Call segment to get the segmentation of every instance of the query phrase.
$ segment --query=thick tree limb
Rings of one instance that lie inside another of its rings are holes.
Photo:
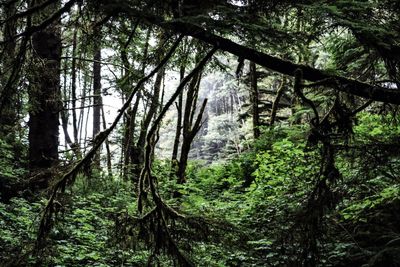
[[[271,70],[287,75],[294,76],[296,69],[301,69],[303,74],[303,78],[310,81],[317,81],[329,79],[332,80],[331,85],[340,91],[366,98],[378,101],[395,104],[400,104],[400,90],[388,89],[380,86],[376,86],[339,76],[329,74],[323,71],[307,66],[293,63],[255,50],[233,42],[227,39],[208,32],[197,26],[182,22],[176,21],[178,22],[165,22],[160,24],[160,26],[168,28],[196,38],[216,46],[220,49],[252,61]]]
[[[262,66],[285,75],[294,76],[295,71],[298,69],[302,70],[304,80],[316,82],[323,80],[327,81],[326,85],[330,86],[334,89],[343,92],[358,96],[376,101],[380,101],[393,104],[400,104],[400,90],[392,89],[366,83],[336,75],[331,74],[325,71],[310,67],[305,65],[297,64],[281,59],[239,44],[210,32],[196,25],[180,20],[166,21],[160,18],[128,6],[124,6],[123,9],[105,10],[105,12],[113,12],[113,15],[121,14],[125,14],[130,17],[141,18],[147,23],[156,25],[165,29],[196,38],[214,46],[222,50],[251,61]]]
[[[50,25],[55,21],[61,17],[64,13],[68,13],[71,9],[73,6],[78,0],[70,0],[64,4],[64,6],[59,9],[39,24],[37,25],[30,26],[23,32],[16,35],[11,38],[11,40],[6,40],[0,41],[0,45],[2,45],[6,43],[24,36],[28,37],[32,36],[35,32],[38,32],[44,29]]]
[[[52,4],[56,3],[57,0],[48,0],[44,2],[36,5],[32,7],[18,13],[16,13],[10,17],[7,18],[3,21],[2,21],[1,25],[11,20],[15,20],[32,15],[35,13],[44,9],[48,6]]]

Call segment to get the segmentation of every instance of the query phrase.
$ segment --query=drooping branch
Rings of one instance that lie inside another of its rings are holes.
[[[314,115],[315,124],[318,125],[320,124],[320,120],[317,108],[316,107],[312,101],[310,99],[306,98],[302,91],[302,73],[301,69],[299,69],[295,71],[294,91],[297,94],[303,103],[308,105],[309,106],[310,106],[313,111]]]
[[[168,110],[173,104],[186,85],[204,66],[216,51],[217,49],[215,46],[199,63],[185,78],[183,78],[178,87],[167,103],[165,105],[158,116],[155,120],[147,135],[146,140],[145,156],[144,161],[144,166],[141,173],[139,181],[138,190],[138,209],[141,214],[143,210],[142,198],[142,194],[144,190],[144,182],[145,178],[151,178],[151,163],[152,143],[151,141],[161,121]],[[161,198],[158,194],[154,185],[154,181],[150,181],[149,183],[153,199],[156,202],[157,206],[165,206]]]
[[[166,103],[153,123],[147,135],[146,140],[145,154],[144,163],[139,180],[138,193],[138,210],[141,216],[143,212],[143,206],[144,184],[146,178],[150,188],[151,195],[155,205],[151,212],[152,214],[154,213],[158,221],[156,229],[152,229],[157,238],[154,240],[156,249],[162,247],[168,251],[168,253],[175,256],[180,266],[195,266],[180,249],[170,232],[169,226],[167,223],[166,218],[174,218],[185,219],[185,216],[180,214],[164,202],[157,190],[155,179],[151,171],[151,157],[154,144],[153,140],[161,121],[166,113],[175,101],[189,81],[199,72],[213,55],[217,49],[214,47],[185,78],[183,78],[178,87],[167,103]],[[147,214],[141,218],[147,217]],[[156,254],[157,249],[155,251]]]

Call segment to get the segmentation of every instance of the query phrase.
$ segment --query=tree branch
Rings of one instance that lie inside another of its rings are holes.
[[[230,53],[242,58],[249,60],[269,69],[290,76],[294,76],[296,70],[299,69],[303,72],[303,79],[315,82],[323,80],[327,81],[326,85],[330,86],[334,89],[343,92],[358,96],[376,101],[380,101],[393,104],[400,104],[400,90],[387,88],[362,82],[336,75],[305,65],[292,63],[292,62],[278,58],[256,50],[234,42],[226,38],[214,34],[196,25],[180,20],[165,21],[159,17],[149,14],[128,5],[123,6],[125,7],[112,10],[103,10],[106,12],[111,12],[115,15],[119,13],[124,14],[130,17],[141,18],[149,24],[153,24],[170,31],[177,32],[196,38],[214,46],[222,50]]]
[[[9,39],[12,39],[10,40],[4,40],[0,42],[0,46],[6,43],[24,36],[28,37],[35,33],[44,29],[50,25],[52,23],[61,17],[62,14],[69,12],[72,7],[78,0],[70,0],[69,2],[65,3],[65,5],[61,8],[55,12],[49,17],[38,25],[34,25],[29,27],[23,32],[16,35]]]

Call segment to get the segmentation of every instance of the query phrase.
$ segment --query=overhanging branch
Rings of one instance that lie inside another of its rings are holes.
[[[259,65],[280,73],[285,75],[294,76],[296,69],[302,70],[304,80],[316,82],[323,80],[331,82],[327,85],[336,90],[358,96],[376,101],[380,101],[393,104],[400,104],[400,90],[387,88],[362,82],[336,75],[333,75],[325,71],[310,67],[305,65],[297,64],[278,58],[256,50],[234,42],[228,39],[212,33],[196,25],[180,20],[166,21],[150,14],[140,11],[135,8],[125,6],[124,9],[112,10],[113,14],[124,14],[130,17],[141,18],[145,22],[156,25],[166,30],[172,31],[196,38],[222,50],[251,61]]]
[[[247,59],[267,68],[274,71],[291,76],[294,76],[296,70],[301,69],[303,73],[303,78],[310,81],[331,80],[331,86],[340,91],[377,101],[395,104],[400,104],[400,90],[390,89],[365,83],[340,76],[328,74],[324,71],[313,68],[309,66],[293,63],[258,51],[236,43],[230,40],[208,32],[197,26],[179,21],[173,22],[165,22],[159,23],[159,26],[194,37],[235,55]]]

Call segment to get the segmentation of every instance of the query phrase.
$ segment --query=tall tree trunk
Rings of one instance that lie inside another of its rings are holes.
[[[72,91],[68,92],[67,85],[67,74],[68,64],[67,60],[64,61],[64,65],[63,67],[64,71],[63,86],[64,84],[63,92],[63,96],[64,104],[63,108],[60,113],[61,119],[61,123],[65,139],[65,148],[67,151],[68,147],[72,150],[78,160],[79,158],[80,160],[81,156],[80,149],[78,143],[73,141],[68,131],[69,117],[69,101],[67,101],[71,98],[70,93],[73,94],[73,91],[76,90],[72,84],[71,86],[71,90]],[[72,111],[76,114],[75,110],[76,106],[73,106]],[[74,98],[72,101],[74,102]],[[65,56],[68,57],[68,55]],[[74,71],[73,68],[72,71]]]
[[[201,123],[205,108],[206,108],[207,100],[208,99],[204,99],[196,120],[191,130],[186,134],[184,134],[184,137],[182,142],[181,153],[178,168],[177,175],[179,184],[183,184],[186,182],[186,178],[185,173],[189,156],[190,149],[194,138],[200,129],[202,125],[202,123]]]
[[[59,22],[58,20],[44,29],[33,34],[32,39],[32,43],[34,51],[33,55],[36,63],[36,68],[30,83],[29,94],[29,99],[31,108],[29,112],[29,159],[30,169],[33,170],[48,168],[54,165],[58,160],[59,112],[61,108],[60,99],[60,72],[61,40]],[[55,1],[55,3],[46,8],[42,13],[51,14],[60,6],[60,1]]]
[[[101,128],[101,108],[102,104],[101,93],[101,47],[100,42],[101,44],[101,34],[98,28],[95,34],[94,47],[93,70],[93,135],[92,133],[93,139],[100,132]],[[96,168],[100,168],[100,152],[98,152],[94,158],[93,163]]]
[[[61,115],[62,126],[66,144],[68,145],[77,157],[78,158],[80,158],[80,156],[78,148],[75,143],[73,143],[68,131],[68,114],[67,116],[68,111],[67,110],[63,110],[65,111],[62,111],[60,115]]]
[[[86,146],[86,139],[87,133],[86,135],[87,129],[87,114],[89,114],[89,112],[88,111],[85,115],[85,110],[86,100],[91,98],[88,98],[88,95],[90,95],[90,91],[91,83],[88,79],[86,64],[83,63],[81,67],[80,65],[81,76],[83,80],[79,110],[80,110],[78,120],[78,134],[79,146],[85,148]]]
[[[146,114],[145,112],[144,118],[141,123],[138,140],[135,147],[135,152],[132,156],[133,172],[137,178],[138,176],[139,178],[141,170],[143,166],[144,160],[145,155],[144,155],[146,143],[146,137],[152,121],[156,115],[159,107],[160,98],[162,86],[162,81],[165,74],[165,69],[163,66],[158,72],[155,79],[153,89],[152,97],[148,101],[145,106],[145,110],[147,109],[146,105],[150,105]],[[161,35],[159,39],[159,48],[157,56],[157,60],[161,60],[162,56],[165,52],[164,41],[166,40],[165,36]]]
[[[164,68],[161,68],[158,72],[155,80],[153,88],[153,92],[149,109],[144,119],[141,124],[140,134],[136,146],[136,153],[133,164],[134,164],[134,173],[139,177],[142,166],[144,158],[144,153],[146,142],[146,138],[148,130],[151,125],[151,122],[155,116],[158,110],[162,81],[164,74]]]
[[[178,98],[178,102],[176,103],[177,113],[177,123],[176,130],[173,147],[172,155],[171,160],[172,166],[171,170],[175,170],[178,164],[177,163],[179,145],[182,128],[182,119],[183,99],[183,93],[181,93]],[[182,81],[184,77],[185,71],[185,67],[183,64],[180,69],[180,81]],[[172,173],[175,174],[175,171]]]
[[[0,93],[1,97],[0,110],[0,137],[10,143],[14,141],[14,131],[11,129],[15,126],[17,119],[17,96],[16,87],[13,81],[13,73],[15,67],[13,63],[15,55],[16,46],[15,42],[12,38],[16,33],[17,30],[15,21],[9,20],[4,23],[3,32],[4,39],[8,41],[4,44],[4,48],[2,52],[3,61],[1,64],[1,69],[0,76],[1,74]],[[12,16],[16,11],[16,1],[8,0],[4,5],[4,15],[6,19]]]
[[[111,177],[112,177],[112,168],[111,151],[108,137],[105,141],[106,150],[107,154],[107,166],[108,176]],[[103,129],[105,130],[107,129],[107,125],[104,111],[104,107],[102,105],[101,107],[102,119],[103,125]]]
[[[77,99],[76,90],[76,75],[77,71],[76,64],[77,36],[77,29],[75,26],[73,36],[72,53],[71,74],[71,95],[72,101],[71,100],[72,108],[72,121],[73,131],[74,143],[78,146],[79,141],[78,140],[78,127],[76,109],[76,103]]]
[[[154,177],[151,172],[151,166],[152,164],[151,159],[152,151],[154,148],[154,143],[152,147],[151,139],[152,140],[157,129],[162,119],[165,115],[168,110],[185,87],[190,80],[202,69],[203,69],[208,60],[210,59],[217,49],[213,47],[206,55],[197,65],[180,83],[178,87],[171,97],[164,106],[153,123],[152,127],[150,127],[146,140],[147,142],[145,154],[143,168],[139,178],[138,191],[138,208],[139,214],[143,212],[144,183],[144,182],[147,177],[151,192],[154,200],[158,205],[162,201],[157,192],[154,182]],[[200,120],[196,120],[196,124],[201,124],[201,117]],[[205,106],[206,100],[203,104],[202,111]]]
[[[198,131],[200,130],[202,117],[207,103],[207,99],[204,100],[200,110],[197,116],[196,122],[194,120],[194,116],[196,112],[198,93],[202,74],[200,70],[193,78],[189,85],[187,89],[186,97],[185,106],[183,117],[182,134],[183,138],[182,142],[180,158],[179,160],[177,173],[176,173],[179,185],[186,182],[185,173],[189,156],[189,154],[192,142]],[[179,194],[175,195],[178,196]]]
[[[137,113],[142,96],[141,92],[142,88],[141,87],[136,95],[136,99],[131,110],[127,112],[128,116],[126,123],[126,131],[124,137],[124,144],[123,146],[124,150],[123,173],[124,180],[128,180],[128,173],[133,171],[132,165],[135,161],[136,156],[137,152],[136,150],[134,138],[136,119]],[[141,75],[144,76],[147,64],[147,60],[149,44],[150,37],[152,29],[150,27],[146,34],[146,38],[141,69]],[[123,53],[122,57],[124,65],[127,69],[131,69],[126,53]]]
[[[260,122],[258,105],[259,103],[259,95],[257,83],[257,74],[256,65],[254,62],[250,62],[250,89],[252,108],[253,133],[255,139],[257,139],[260,135],[260,128],[259,130]]]

